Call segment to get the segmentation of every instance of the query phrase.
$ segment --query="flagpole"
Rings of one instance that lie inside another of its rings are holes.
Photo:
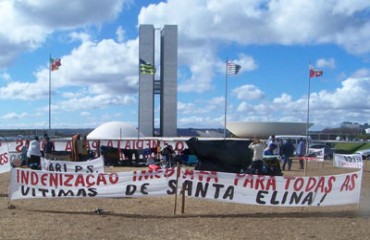
[[[228,65],[228,61],[226,58],[225,71],[225,104],[224,109],[225,107],[224,111],[225,115],[224,116],[224,139],[226,139],[226,130],[227,114],[227,86],[228,76],[227,72],[228,68],[226,67],[228,67],[227,63]]]
[[[309,120],[310,104],[310,83],[311,75],[309,72],[308,85],[308,94],[307,109],[307,113],[306,130],[306,146],[307,144],[306,150],[306,154],[308,154],[309,144],[308,140],[309,138],[308,130],[309,128]]]
[[[51,53],[49,56],[49,121],[48,134],[50,137],[51,133]]]

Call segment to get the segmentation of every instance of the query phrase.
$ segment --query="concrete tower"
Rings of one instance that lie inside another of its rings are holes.
[[[173,137],[177,136],[177,54],[177,44],[178,40],[177,33],[177,25],[165,25],[160,34],[160,80],[154,80],[154,75],[146,74],[139,74],[139,131],[146,136],[153,136],[154,128],[154,95],[160,95],[160,135],[164,137]],[[155,30],[153,25],[140,25],[139,30],[139,61],[141,59],[148,63],[154,64],[155,40]]]
[[[153,95],[154,87],[154,75],[146,74],[140,74],[139,70],[139,98],[138,121],[138,127],[140,132],[146,136],[153,136],[154,128],[154,93]],[[140,25],[139,30],[139,63],[141,59],[145,61],[154,65],[155,34],[155,30],[153,25]]]

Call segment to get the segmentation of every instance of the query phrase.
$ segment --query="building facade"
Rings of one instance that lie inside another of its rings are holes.
[[[178,55],[177,48],[178,42],[177,25],[165,25],[160,32],[160,67],[159,80],[156,80],[154,74],[141,74],[139,70],[139,98],[138,123],[139,132],[146,136],[154,136],[155,106],[155,95],[160,95],[160,107],[159,118],[160,136],[167,137],[173,137],[177,136],[177,77]],[[155,48],[156,30],[153,25],[140,25],[139,30],[139,60],[149,63],[155,66]]]

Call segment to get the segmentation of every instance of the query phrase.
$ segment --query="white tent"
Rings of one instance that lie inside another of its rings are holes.
[[[111,121],[113,122],[108,122],[103,124],[99,126],[95,129],[89,134],[87,135],[87,139],[90,140],[98,139],[102,140],[103,139],[116,140],[124,138],[137,138],[138,136],[143,137],[145,136],[139,132],[139,136],[137,128],[132,124],[130,123],[115,121]]]

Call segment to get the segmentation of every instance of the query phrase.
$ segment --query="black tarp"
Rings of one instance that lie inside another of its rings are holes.
[[[195,169],[198,170],[216,171],[234,173],[239,173],[243,170],[247,169],[250,164],[251,164],[252,160],[253,153],[248,147],[252,140],[199,140],[196,138],[192,138],[187,141],[186,142],[189,148],[192,152],[198,159],[198,163]]]

